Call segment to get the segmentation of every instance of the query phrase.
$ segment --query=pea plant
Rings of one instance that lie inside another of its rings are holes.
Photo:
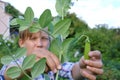
[[[71,19],[65,18],[64,18],[66,15],[69,8],[70,10],[70,6],[71,0],[56,0],[56,6],[55,4],[56,10],[60,17],[55,18],[53,19],[51,12],[49,9],[46,9],[40,16],[37,20],[35,20],[34,15],[34,13],[31,7],[28,7],[25,12],[23,18],[15,18],[11,21],[11,25],[20,25],[19,30],[19,31],[23,31],[27,29],[32,33],[35,33],[41,30],[42,30],[48,33],[52,38],[51,44],[49,50],[54,53],[54,54],[58,56],[58,57],[62,64],[62,62],[67,61],[67,57],[66,53],[69,53],[69,49],[71,45],[70,46],[71,42],[75,39],[71,38],[67,38],[67,37],[69,34],[69,30],[68,30],[71,24]],[[6,74],[11,78],[16,80],[17,76],[18,78],[22,73],[26,76],[23,76],[22,80],[32,80],[37,77],[41,74],[44,74],[46,80],[49,80],[49,77],[45,74],[44,73],[46,66],[46,58],[43,58],[39,60],[36,62],[35,60],[36,56],[33,54],[25,57],[21,66],[17,61],[17,59],[18,59],[25,56],[26,52],[26,49],[24,48],[18,48],[15,53],[16,54],[12,55],[12,52],[8,46],[4,43],[4,45],[8,51],[9,55],[5,56],[1,58],[1,62],[6,65],[11,63],[13,60],[17,65],[18,66],[11,67],[7,70]],[[89,39],[86,35],[82,35],[78,40],[82,38],[82,37],[86,37],[84,56],[85,56],[85,59],[89,59],[88,54],[88,53],[90,50],[90,43]],[[32,75],[27,75],[29,74],[25,71],[29,69],[31,69],[30,74]],[[57,72],[56,76],[56,80],[58,80],[58,73],[60,72]],[[45,31],[44,28],[48,28],[48,31]]]

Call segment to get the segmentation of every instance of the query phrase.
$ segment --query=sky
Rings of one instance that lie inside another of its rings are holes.
[[[96,27],[95,26],[95,25],[100,24],[108,24],[109,28],[120,28],[120,0],[72,0],[73,3],[74,1],[74,5],[70,7],[72,8],[68,10],[70,11],[68,12],[72,13],[76,13],[77,17],[83,20],[92,28]],[[59,15],[58,14],[55,9],[55,6],[56,0],[1,0],[9,3],[21,12],[24,13],[27,7],[31,7],[33,9],[35,16],[35,17],[39,17],[45,9],[50,9],[53,16]]]

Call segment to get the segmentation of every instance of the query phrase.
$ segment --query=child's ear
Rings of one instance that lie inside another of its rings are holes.
[[[19,39],[19,43],[18,41],[20,47],[24,47],[24,41],[21,39]]]

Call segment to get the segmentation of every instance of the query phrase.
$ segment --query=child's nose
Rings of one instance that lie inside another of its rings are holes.
[[[43,46],[42,40],[40,38],[37,42],[37,47],[38,47],[42,48]]]

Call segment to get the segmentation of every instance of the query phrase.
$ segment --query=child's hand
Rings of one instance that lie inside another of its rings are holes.
[[[90,59],[89,60],[85,60],[84,57],[81,58],[79,62],[80,69],[80,73],[82,76],[91,80],[96,80],[96,75],[99,75],[103,73],[103,69],[102,68],[103,64],[101,58],[101,53],[98,51],[92,51],[88,53],[90,54],[89,55]]]
[[[56,55],[55,55],[51,52],[46,49],[42,48],[33,52],[32,53],[36,55],[36,59],[38,60],[44,57],[46,58],[46,62],[47,64],[45,73],[46,72],[49,70],[52,70],[55,74],[59,68],[60,70],[61,68],[60,61],[59,60]]]

